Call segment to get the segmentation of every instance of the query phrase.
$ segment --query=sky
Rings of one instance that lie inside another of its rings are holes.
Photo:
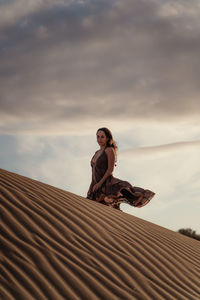
[[[85,197],[91,180],[90,158],[98,148],[96,141],[96,130],[100,127],[108,127],[112,132],[118,146],[118,160],[113,176],[128,181],[133,185],[153,190],[156,194],[151,203],[140,209],[123,204],[121,208],[125,212],[175,231],[181,228],[191,228],[200,233],[199,215],[200,207],[200,84],[200,0],[194,0],[120,0],[0,0],[0,168],[8,170],[52,185]]]

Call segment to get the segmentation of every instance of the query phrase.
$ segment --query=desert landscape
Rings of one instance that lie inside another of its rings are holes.
[[[5,170],[0,169],[1,230],[1,300],[50,300],[107,300],[124,299],[157,300],[166,299],[195,300],[200,299],[200,245],[198,241],[141,219],[52,186]]]

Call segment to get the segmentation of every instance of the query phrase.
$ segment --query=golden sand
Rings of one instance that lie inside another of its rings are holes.
[[[87,300],[127,300],[139,299],[144,300],[178,299],[183,300],[200,299],[200,242],[159,226],[135,217],[52,186],[0,169],[1,232],[1,257],[1,299],[6,300]]]

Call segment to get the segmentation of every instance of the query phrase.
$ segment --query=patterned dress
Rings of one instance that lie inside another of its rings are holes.
[[[108,176],[100,188],[94,192],[92,190],[93,186],[101,180],[105,173],[108,168],[108,157],[104,149],[100,156],[94,162],[94,158],[97,152],[96,151],[91,161],[92,173],[92,180],[87,196],[87,198],[115,208],[120,210],[120,203],[127,203],[133,206],[138,207],[142,207],[148,203],[154,197],[155,193],[149,190],[138,187],[132,186],[129,182],[116,178],[112,175]]]

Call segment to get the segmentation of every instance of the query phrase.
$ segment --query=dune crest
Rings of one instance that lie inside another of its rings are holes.
[[[0,195],[2,220],[1,225],[1,260],[1,300],[45,300],[49,299],[56,300],[103,300],[128,299],[154,300],[168,299],[195,300],[200,299],[200,242],[151,223],[60,189],[17,174],[0,169]]]

